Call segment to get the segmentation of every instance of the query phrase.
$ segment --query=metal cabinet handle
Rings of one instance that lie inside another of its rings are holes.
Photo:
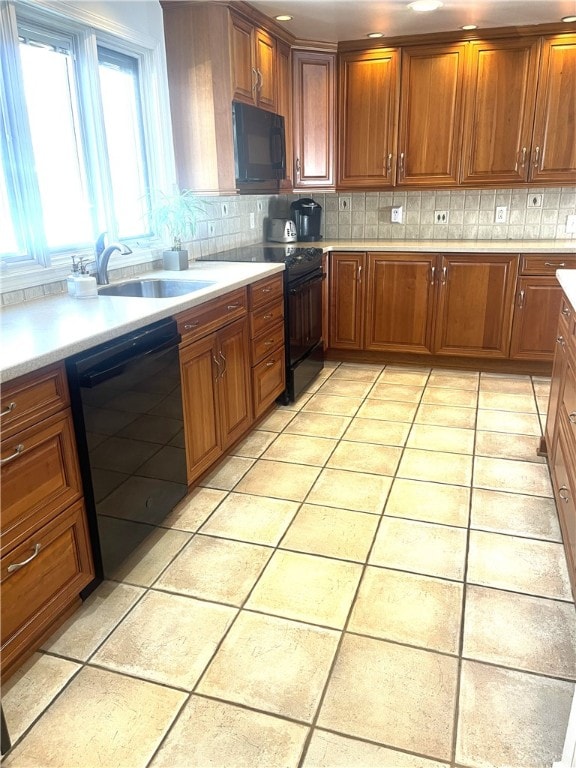
[[[252,70],[252,74],[253,76],[252,81],[252,85],[251,89],[254,93],[255,92],[258,86],[258,74],[257,70],[253,66]]]
[[[277,361],[274,359],[270,361],[269,360],[266,364],[266,367],[271,367],[275,365]]]
[[[274,314],[272,313],[268,313],[263,316],[263,319],[268,320],[273,318],[274,316]]]
[[[521,155],[520,166],[523,170],[525,168],[527,155],[527,148],[523,147],[521,151]]]
[[[357,282],[360,283],[361,283],[362,268],[362,265],[359,265],[357,271]]]
[[[435,274],[436,268],[435,266],[431,266],[431,279],[430,284],[433,285],[435,284]]]
[[[564,307],[561,312],[562,315],[566,317],[569,317],[571,313],[568,307]]]
[[[17,444],[14,451],[10,456],[0,460],[0,466],[3,466],[17,458],[19,455],[23,453],[24,449],[24,444]]]
[[[271,339],[264,342],[264,346],[267,347],[271,346],[274,344],[274,340],[272,339]]]
[[[261,91],[263,86],[263,77],[262,73],[260,69],[257,69],[257,73],[258,77],[257,84],[258,91]]]
[[[558,489],[558,494],[561,499],[562,500],[567,503],[569,500],[569,495],[568,488],[564,485]]]
[[[0,417],[6,416],[7,415],[16,408],[16,403],[14,402],[10,402],[7,407],[7,408],[0,412]]]
[[[571,412],[568,417],[570,422],[573,424],[576,424],[576,412]]]
[[[300,158],[298,157],[296,157],[295,163],[296,173],[299,177],[300,175],[301,166],[300,163]]]
[[[441,281],[443,285],[446,284],[447,280],[447,268],[445,265],[442,269],[442,277]]]
[[[219,360],[217,358],[215,354],[212,354],[212,359],[217,368],[215,379],[216,380],[218,380],[221,376],[221,364]]]
[[[226,358],[220,349],[218,353],[223,363],[223,368],[220,377],[223,378],[227,370],[227,362]]]
[[[237,309],[241,306],[239,303],[235,303],[237,304],[233,304],[227,305],[227,310],[230,311]]]
[[[524,305],[525,291],[524,289],[520,291],[518,298],[518,307],[522,309]]]
[[[387,154],[386,165],[386,174],[390,174],[392,167],[392,163],[393,157],[392,153]]]
[[[565,267],[565,262],[563,262],[556,264],[552,262],[545,262],[545,266],[552,267]]]
[[[193,322],[184,324],[184,329],[187,330],[192,330],[198,326],[199,325],[199,321],[195,321]]]
[[[557,337],[556,341],[563,346],[564,346],[565,342],[563,336],[561,335]]]
[[[540,147],[536,146],[534,154],[534,158],[533,163],[534,168],[539,169],[540,155]]]
[[[261,289],[262,294],[263,293],[267,293],[271,292],[272,288],[269,286]]]
[[[41,548],[41,544],[37,543],[34,547],[33,553],[30,557],[23,561],[19,563],[15,563],[8,566],[7,570],[8,574],[18,570],[26,565],[36,558],[39,553]]]
[[[400,180],[402,178],[404,174],[405,160],[405,153],[401,152],[399,156],[399,176]]]

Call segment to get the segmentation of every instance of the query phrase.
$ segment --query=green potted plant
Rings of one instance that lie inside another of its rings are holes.
[[[179,270],[188,269],[188,251],[182,248],[182,243],[193,238],[196,226],[197,214],[201,209],[191,191],[187,190],[177,190],[172,194],[160,193],[152,201],[150,212],[152,223],[155,231],[159,236],[168,235],[171,247],[163,252],[164,269]]]

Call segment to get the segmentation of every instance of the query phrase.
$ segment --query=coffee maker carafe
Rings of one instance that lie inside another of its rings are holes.
[[[321,221],[322,207],[311,198],[304,198],[294,201],[291,205],[291,216],[295,223],[296,227],[298,241],[315,241],[321,239]]]

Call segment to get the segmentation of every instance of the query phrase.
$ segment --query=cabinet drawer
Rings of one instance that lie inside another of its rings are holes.
[[[0,469],[2,488],[2,516],[1,521],[2,553],[16,544],[20,539],[60,512],[81,495],[81,483],[76,455],[71,415],[66,411],[42,422],[37,427],[31,427],[3,440],[0,445],[0,455],[3,462]]]
[[[197,339],[236,319],[243,317],[247,312],[247,295],[246,288],[240,288],[176,316],[178,329],[184,343]]]
[[[284,323],[280,321],[264,333],[252,340],[251,345],[252,364],[255,365],[273,351],[284,344]]]
[[[1,619],[2,667],[4,671],[20,655],[45,633],[48,627],[70,606],[77,600],[80,592],[94,577],[83,504],[78,502],[3,556],[1,562]],[[19,563],[25,563],[21,567],[13,568]]]
[[[69,405],[69,397],[65,369],[61,363],[41,370],[27,376],[20,377],[3,385],[1,399],[0,422],[3,438],[36,423],[40,420],[60,411]]]
[[[555,255],[544,255],[530,254],[521,256],[521,274],[528,275],[554,275],[557,269],[576,267],[576,257],[569,254]]]
[[[270,302],[283,296],[283,275],[280,273],[272,277],[261,280],[249,286],[249,305],[251,310],[258,308]]]
[[[266,331],[284,317],[284,303],[282,297],[273,303],[251,313],[251,337],[254,338]]]
[[[252,378],[254,402],[254,414],[255,418],[261,415],[273,402],[277,396],[281,394],[285,387],[285,360],[283,348],[272,353],[252,369]]]

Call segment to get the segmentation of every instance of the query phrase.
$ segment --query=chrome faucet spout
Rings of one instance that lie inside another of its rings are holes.
[[[120,243],[112,243],[99,252],[97,247],[96,252],[96,271],[97,283],[100,285],[109,285],[108,270],[108,264],[110,257],[115,251],[119,251],[121,254],[126,255],[132,253],[132,251],[127,245]]]

